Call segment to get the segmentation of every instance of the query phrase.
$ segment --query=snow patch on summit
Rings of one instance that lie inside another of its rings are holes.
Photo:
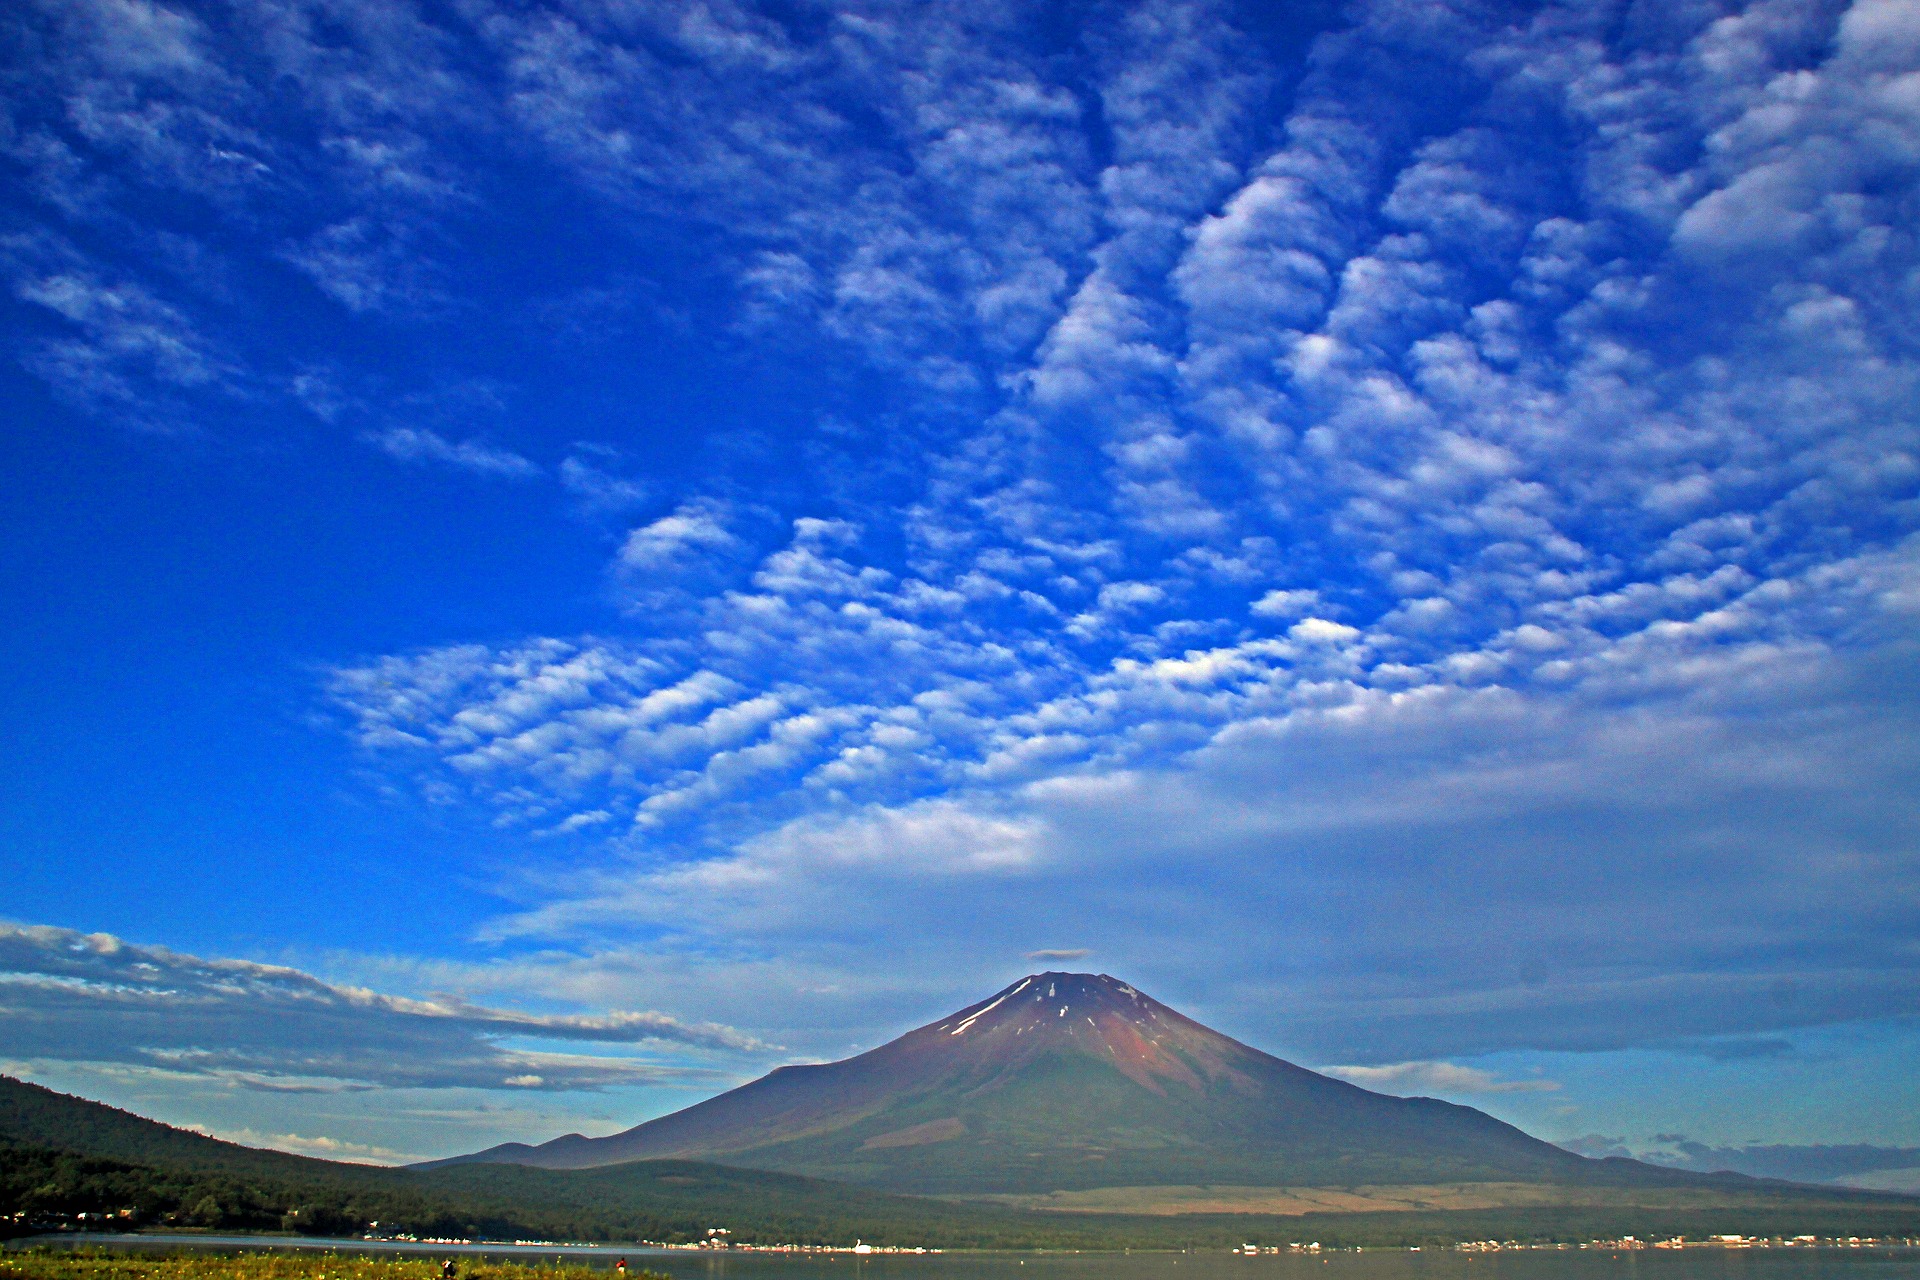
[[[1004,999],[1020,995],[1020,986],[1030,983],[1034,979],[1021,979],[1020,985],[1001,996],[995,996],[995,1000],[984,1009],[972,1015],[957,1027],[947,1032],[948,1036],[956,1036],[994,1011]]]

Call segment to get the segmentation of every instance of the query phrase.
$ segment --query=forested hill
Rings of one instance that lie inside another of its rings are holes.
[[[161,1123],[107,1105],[56,1092],[12,1077],[0,1076],[0,1138],[21,1146],[34,1146],[125,1162],[162,1166],[179,1170],[294,1179],[320,1178],[332,1182],[366,1180],[368,1185],[380,1185],[389,1171],[380,1168],[311,1158],[239,1145]]]
[[[781,1174],[733,1169],[690,1161],[651,1161],[571,1174],[501,1166],[418,1171],[348,1164],[259,1150],[203,1136],[13,1079],[0,1076],[0,1217],[15,1231],[72,1223],[76,1214],[108,1214],[107,1224],[358,1234],[377,1221],[383,1231],[461,1237],[676,1241],[698,1239],[713,1225],[729,1225],[744,1239],[822,1243],[872,1242],[941,1245],[1097,1244],[1103,1235],[1095,1225],[1006,1209],[951,1205]]]

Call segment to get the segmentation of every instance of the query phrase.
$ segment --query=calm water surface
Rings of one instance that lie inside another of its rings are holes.
[[[477,1256],[530,1263],[547,1260],[609,1268],[623,1256],[633,1269],[663,1272],[679,1280],[1920,1280],[1920,1249],[1692,1249],[1681,1251],[1510,1251],[1478,1255],[1446,1251],[1406,1251],[1246,1257],[1224,1251],[1192,1254],[1004,1253],[890,1256],[749,1254],[645,1249],[406,1245],[352,1241],[270,1241],[255,1237],[92,1236],[43,1242],[139,1249],[333,1249],[343,1253],[423,1253],[435,1256]]]

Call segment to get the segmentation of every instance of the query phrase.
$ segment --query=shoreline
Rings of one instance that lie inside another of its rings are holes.
[[[1826,1238],[1721,1238],[1644,1241],[1629,1237],[1573,1243],[1462,1241],[1450,1245],[1322,1247],[1316,1244],[1202,1249],[935,1249],[920,1247],[846,1245],[678,1245],[642,1242],[614,1243],[434,1239],[420,1240],[314,1237],[268,1233],[152,1232],[57,1232],[0,1240],[0,1254],[36,1248],[132,1247],[139,1250],[170,1246],[186,1249],[292,1250],[306,1252],[414,1255],[455,1253],[469,1256],[538,1257],[672,1257],[829,1256],[907,1258],[1085,1256],[1219,1256],[1308,1258],[1357,1253],[1444,1254],[1695,1251],[1892,1251],[1920,1249],[1920,1237]]]

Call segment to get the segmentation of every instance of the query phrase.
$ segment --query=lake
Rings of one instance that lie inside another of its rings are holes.
[[[1225,1251],[1196,1253],[958,1253],[919,1255],[785,1254],[570,1246],[428,1245],[350,1240],[299,1240],[237,1236],[162,1237],[89,1235],[42,1238],[31,1243],[61,1246],[106,1245],[118,1249],[243,1249],[292,1248],[370,1254],[396,1253],[485,1257],[529,1263],[548,1260],[610,1268],[622,1256],[634,1270],[662,1271],[678,1280],[1920,1280],[1920,1249],[1896,1247],[1643,1250],[1508,1250],[1483,1254],[1438,1250],[1244,1256]]]

